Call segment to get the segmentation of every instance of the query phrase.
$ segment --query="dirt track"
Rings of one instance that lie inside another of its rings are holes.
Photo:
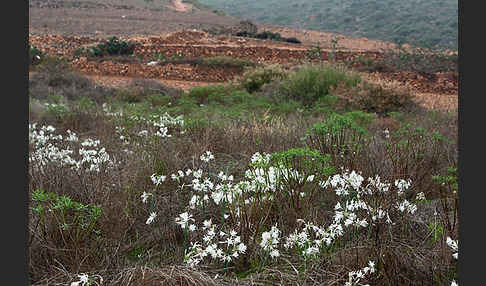
[[[185,12],[191,10],[192,6],[193,5],[187,4],[183,4],[181,0],[173,0],[174,8],[177,11],[181,12]]]

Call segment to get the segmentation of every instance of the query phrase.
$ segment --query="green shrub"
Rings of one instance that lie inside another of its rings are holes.
[[[142,101],[142,97],[140,93],[135,90],[125,89],[121,89],[116,91],[115,96],[116,99],[127,103],[138,103]]]
[[[360,155],[365,151],[367,132],[366,128],[371,122],[372,115],[357,111],[341,114],[334,113],[324,122],[314,124],[307,133],[306,140],[309,147],[320,151],[322,154],[330,154],[333,165],[351,167],[355,162],[350,162],[346,160],[345,156],[353,158]]]
[[[376,72],[374,71],[387,73],[398,72],[415,72],[430,78],[434,77],[434,74],[438,72],[458,72],[458,54],[452,54],[450,55],[440,51],[429,51],[424,49],[416,48],[410,51],[400,47],[398,50],[386,50],[379,58],[373,58],[369,56],[361,56],[347,61],[348,66],[355,66],[359,71]]]
[[[91,47],[89,50],[90,55],[97,57],[101,57],[107,55],[132,55],[135,47],[133,43],[128,42],[119,40],[117,37],[113,37],[107,40],[109,41],[104,40],[96,46]]]
[[[233,90],[235,89],[231,86],[222,84],[215,85],[210,85],[206,86],[196,87],[190,90],[188,96],[195,99],[198,104],[207,104],[211,102],[217,102],[222,104],[226,103],[225,97],[230,95]]]
[[[331,93],[340,99],[340,103],[348,108],[361,110],[372,113],[376,113],[380,115],[385,115],[391,112],[412,108],[415,104],[413,100],[410,91],[405,88],[397,86],[389,86],[366,82],[362,82],[357,85],[352,87],[343,85],[339,85],[333,89]]]
[[[314,60],[319,59],[319,61],[322,57],[322,52],[321,48],[319,44],[316,45],[310,48],[306,51],[306,57],[310,60]]]
[[[78,58],[82,56],[87,54],[87,50],[83,47],[79,48],[75,50],[74,49],[73,56],[74,58]]]
[[[323,177],[317,179],[326,179],[335,173],[335,168],[330,165],[331,158],[328,154],[324,155],[321,151],[307,148],[293,148],[285,151],[271,154],[270,161],[273,166],[284,166],[285,168],[297,170],[302,176],[306,177],[316,173]]]
[[[243,74],[239,80],[241,86],[247,91],[251,93],[261,90],[264,85],[269,83],[275,80],[281,80],[287,77],[287,73],[277,64],[273,64],[267,66],[246,70]]]
[[[293,43],[295,43],[300,44],[301,42],[301,41],[294,37],[289,37],[291,38],[286,38],[286,42]]]
[[[252,67],[256,66],[256,63],[250,61],[245,59],[236,58],[225,56],[214,56],[216,57],[205,58],[202,60],[202,64],[210,66],[219,67],[235,67],[237,68]]]
[[[301,41],[300,41],[294,37],[287,38],[283,37],[282,37],[280,33],[274,33],[270,31],[264,31],[260,33],[245,31],[240,31],[235,34],[237,36],[243,37],[247,37],[261,39],[267,39],[277,41],[281,41],[293,43],[301,43]]]
[[[99,222],[102,212],[102,208],[96,205],[79,203],[67,196],[62,196],[40,189],[32,192],[32,208],[35,229],[31,229],[31,236],[36,243],[36,255],[62,263],[66,267],[79,267],[83,264],[83,260],[88,257],[91,259],[98,259],[96,254],[102,242],[101,231],[100,232]]]
[[[168,96],[159,94],[151,94],[146,97],[146,100],[153,106],[164,106],[171,105],[172,103],[172,98]]]
[[[331,89],[341,84],[348,87],[357,85],[360,81],[359,75],[345,70],[342,68],[336,66],[324,65],[309,65],[302,67],[290,75],[287,79],[283,81],[280,90],[281,93],[284,97],[296,100],[302,102],[304,105],[309,107],[320,98],[329,95]]]
[[[81,96],[75,101],[76,109],[82,112],[86,112],[87,113],[95,110],[97,106],[96,102],[92,99],[86,96]]]

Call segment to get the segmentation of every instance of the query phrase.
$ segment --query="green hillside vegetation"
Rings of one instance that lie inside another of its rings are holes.
[[[286,0],[269,0],[265,1],[251,0],[246,1],[226,0],[198,0],[201,2],[214,8],[220,9],[227,13],[235,16],[268,24],[282,25],[291,27],[318,30],[399,43],[407,43],[421,47],[456,49],[458,44],[458,2],[453,0],[407,0],[403,1],[395,0],[384,1],[368,0],[302,0],[298,1]]]

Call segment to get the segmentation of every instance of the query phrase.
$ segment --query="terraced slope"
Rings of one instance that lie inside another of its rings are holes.
[[[333,51],[329,49],[321,49],[321,58],[309,58],[309,51],[313,46],[228,36],[213,36],[203,31],[191,30],[183,30],[161,36],[143,36],[125,37],[121,39],[135,43],[134,56],[97,58],[82,56],[75,56],[76,50],[96,45],[101,38],[51,35],[38,35],[32,34],[29,39],[31,44],[37,47],[44,53],[56,56],[60,56],[70,59],[72,66],[81,73],[91,76],[104,84],[109,84],[110,78],[119,84],[134,78],[148,78],[164,82],[172,86],[186,90],[193,86],[225,82],[233,79],[244,71],[242,66],[218,65],[202,64],[202,59],[221,57],[245,60],[250,63],[279,63],[289,68],[303,61],[327,61],[331,58]],[[457,78],[453,74],[440,72],[428,77],[415,72],[369,73],[370,78],[378,80],[393,80],[409,87],[423,98],[434,98],[433,100],[425,99],[426,104],[444,109],[437,101],[445,100],[447,108],[457,106]],[[378,50],[364,50],[342,49],[333,56],[336,61],[343,61],[365,56],[376,59],[383,57],[384,53]],[[163,57],[167,60],[157,60]]]

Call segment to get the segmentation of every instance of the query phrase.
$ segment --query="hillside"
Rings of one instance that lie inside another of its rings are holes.
[[[456,52],[400,47],[388,42],[319,31],[243,21],[193,0],[29,0],[28,148],[27,187],[28,285],[115,286],[168,285],[200,286],[269,285],[458,285],[459,212],[457,179],[458,153],[458,56]]]
[[[39,34],[57,34],[67,36],[94,36],[99,37],[161,34],[175,31],[181,29],[193,29],[216,30],[239,23],[239,19],[228,15],[218,15],[207,9],[201,9],[190,3],[184,3],[180,1],[166,0],[29,0],[29,32]]]
[[[311,29],[342,34],[352,36],[363,37],[397,43],[408,43],[420,46],[439,48],[457,49],[458,42],[458,2],[454,0],[390,0],[386,1],[366,0],[330,0],[326,1],[316,0],[270,0],[266,1],[250,0],[245,1],[229,0],[198,0],[202,3],[221,10],[231,15],[268,24],[284,25],[296,28]]]

